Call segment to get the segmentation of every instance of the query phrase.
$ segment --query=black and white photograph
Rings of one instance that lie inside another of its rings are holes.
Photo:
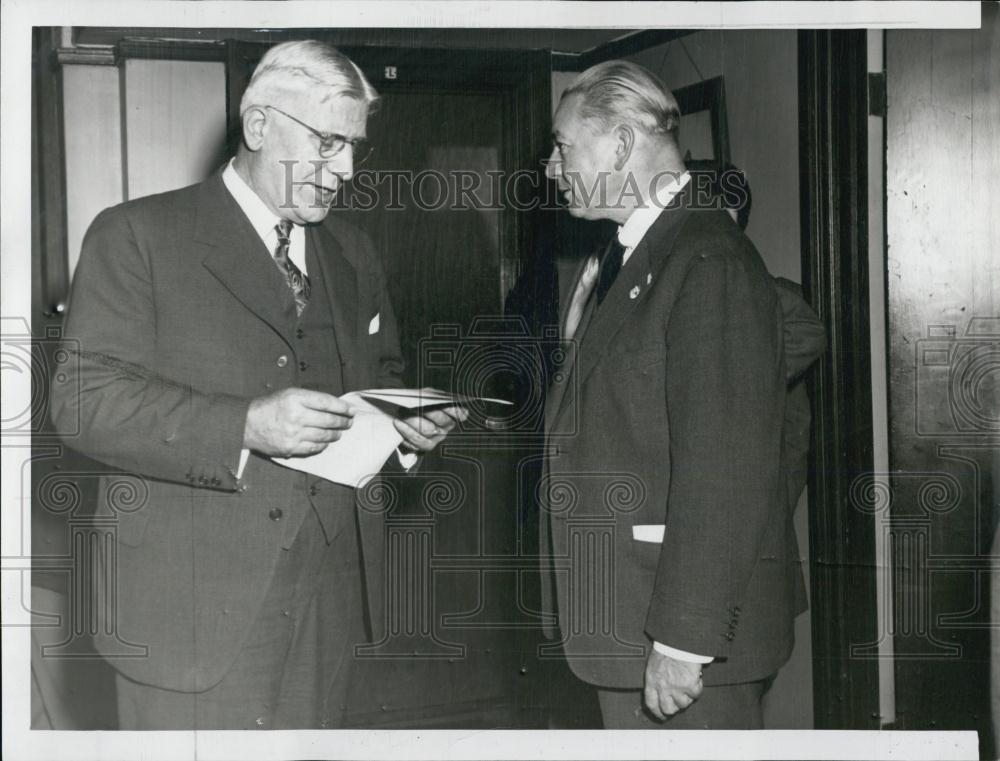
[[[16,759],[1000,759],[1000,2],[718,2],[175,0],[68,2],[2,0],[2,516],[3,758]]]

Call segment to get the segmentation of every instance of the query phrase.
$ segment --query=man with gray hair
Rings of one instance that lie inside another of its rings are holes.
[[[794,616],[801,604],[801,570],[781,469],[785,374],[781,311],[773,282],[754,247],[725,211],[698,204],[677,141],[679,113],[674,97],[652,73],[628,61],[608,61],[584,71],[563,94],[553,120],[553,149],[547,170],[576,218],[613,220],[620,228],[603,254],[584,258],[562,306],[560,327],[567,355],[546,400],[548,502],[543,501],[543,595],[546,611],[557,614],[563,652],[575,675],[597,687],[605,727],[744,729],[762,727],[760,700],[769,682],[792,651]],[[572,508],[560,497],[573,493]]]
[[[298,41],[276,45],[263,56],[241,101],[242,142],[234,159],[202,184],[125,203],[98,214],[85,237],[70,301],[66,333],[79,343],[78,363],[70,366],[72,393],[54,393],[53,418],[61,431],[81,430],[67,443],[109,467],[99,498],[111,502],[110,487],[123,470],[141,477],[144,504],[119,516],[116,542],[105,555],[106,596],[117,605],[101,606],[101,630],[115,634],[96,643],[116,671],[120,729],[255,729],[336,727],[341,721],[353,647],[365,639],[366,620],[380,632],[383,542],[381,513],[356,508],[355,490],[278,465],[271,458],[313,455],[337,439],[353,422],[353,410],[340,396],[351,390],[400,384],[401,363],[397,331],[378,256],[364,233],[327,215],[334,198],[367,154],[366,123],[377,94],[354,63],[324,42]],[[403,440],[395,466],[405,468],[440,442],[465,411],[452,408],[394,422]],[[120,641],[146,656],[121,658]]]

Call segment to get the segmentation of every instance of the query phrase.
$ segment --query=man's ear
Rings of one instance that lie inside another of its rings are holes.
[[[254,151],[258,151],[262,147],[266,131],[267,121],[267,116],[264,109],[258,106],[252,106],[244,112],[242,119],[242,125],[244,142],[249,150]]]
[[[615,171],[621,171],[628,162],[632,153],[635,148],[636,134],[634,128],[626,124],[622,124],[615,128],[614,136],[616,141],[615,146]]]

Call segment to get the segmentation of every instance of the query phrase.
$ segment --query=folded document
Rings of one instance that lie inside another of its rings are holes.
[[[472,402],[485,402],[509,405],[508,401],[483,397],[450,394],[432,389],[373,389],[348,393],[342,397],[355,412],[352,427],[342,432],[338,440],[327,445],[321,453],[306,457],[273,458],[278,464],[335,482],[353,487],[362,487],[379,472],[403,440],[393,424],[394,417],[382,409],[386,404],[412,411],[437,407],[467,405]]]

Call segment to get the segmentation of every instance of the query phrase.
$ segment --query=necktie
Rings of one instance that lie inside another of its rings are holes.
[[[289,257],[290,237],[293,222],[283,219],[275,227],[279,239],[273,257],[279,268],[285,276],[287,285],[294,295],[296,306],[297,315],[301,315],[308,302],[310,294],[310,285],[309,280]]]
[[[597,281],[596,292],[598,306],[602,303],[622,267],[625,248],[615,236],[612,240],[601,262],[601,266]]]
[[[578,282],[567,313],[563,338],[568,341],[573,339],[579,327],[586,304],[592,293],[599,273],[599,261],[596,255],[592,255],[588,260]]]

